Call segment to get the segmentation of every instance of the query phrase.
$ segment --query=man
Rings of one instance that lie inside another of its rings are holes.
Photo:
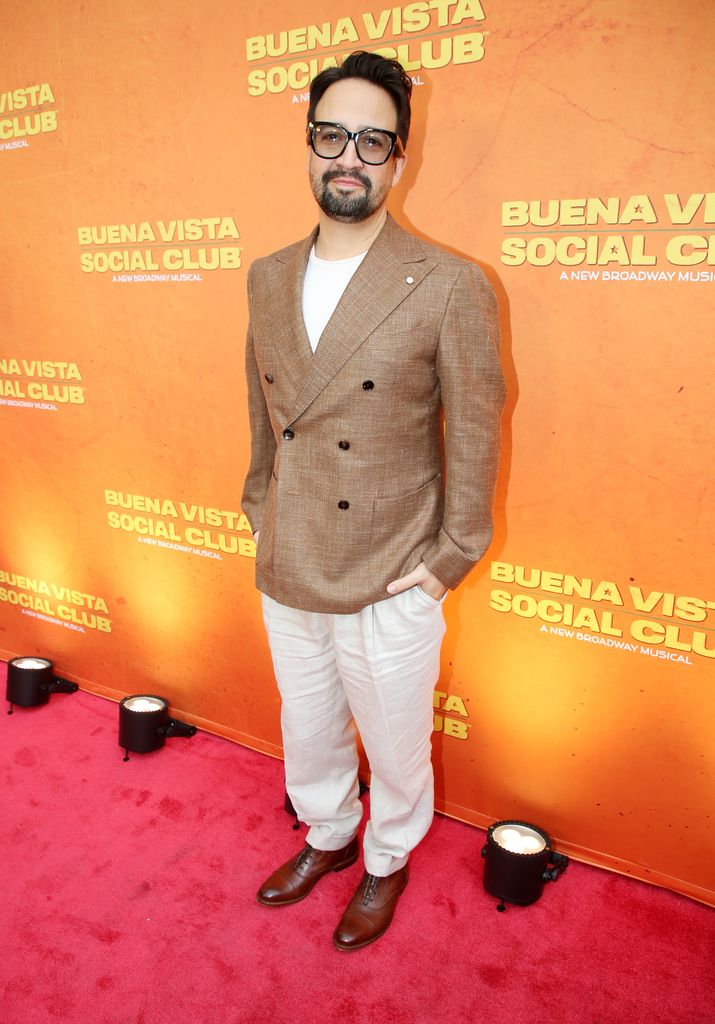
[[[363,840],[365,873],[335,932],[334,943],[341,951],[361,948],[385,933],[408,879],[408,854],[426,834],[434,814],[431,759],[432,703],[444,626],[441,603],[447,589],[458,585],[489,544],[503,386],[498,359],[498,329],[493,292],[478,268],[404,232],[386,213],[387,196],[405,170],[412,82],[397,62],[360,51],[312,80],[308,117],[308,175],[320,211],[318,228],[305,240],[253,263],[248,278],[250,320],[246,360],[253,450],[242,503],[257,538],[256,576],[280,694],[287,789],[299,818],[310,826],[305,847],[265,881],[257,897],[266,906],[282,906],[304,899],[323,875],[349,867],[358,857],[357,833],[360,817],[356,723],[371,766],[371,817]]]

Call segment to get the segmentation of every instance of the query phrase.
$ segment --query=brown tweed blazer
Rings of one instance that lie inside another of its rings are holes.
[[[302,317],[302,285],[308,256],[316,234],[253,263],[248,274],[249,322],[246,357],[252,454],[241,503],[254,531],[260,529],[256,561],[257,588],[285,605],[310,611],[349,613],[387,597],[386,584],[415,568],[422,559],[445,585],[454,589],[484,552],[492,535],[491,508],[496,471],[504,385],[498,357],[498,321],[493,291],[479,268],[409,234],[389,218],[347,287],[313,355]]]

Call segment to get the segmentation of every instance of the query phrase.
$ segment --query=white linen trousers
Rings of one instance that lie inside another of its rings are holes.
[[[337,850],[347,845],[356,833],[363,813],[359,795],[356,724],[371,767],[370,805],[372,814],[363,838],[365,871],[384,877],[406,865],[409,853],[427,833],[433,818],[433,775],[431,761],[431,736],[433,728],[433,692],[438,679],[440,646],[446,628],[441,603],[415,587],[351,614],[316,613],[289,608],[262,594],[263,614],[282,703],[281,718],[285,757],[286,787],[299,819],[310,825],[306,841],[318,850]]]

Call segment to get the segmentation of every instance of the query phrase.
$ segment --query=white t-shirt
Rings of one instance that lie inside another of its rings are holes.
[[[312,351],[316,351],[319,340],[341,297],[351,278],[367,253],[340,260],[327,260],[316,257],[314,246],[310,254],[304,279],[302,300],[303,316]]]

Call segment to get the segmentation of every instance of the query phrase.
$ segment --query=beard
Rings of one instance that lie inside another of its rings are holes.
[[[386,189],[375,191],[372,181],[366,176],[356,171],[349,172],[336,170],[329,170],[319,177],[311,178],[311,187],[315,198],[321,210],[332,219],[345,223],[357,223],[365,220],[377,210],[384,200]],[[334,189],[329,188],[330,182],[337,178],[348,178],[356,181],[363,185],[363,192],[346,194]]]

